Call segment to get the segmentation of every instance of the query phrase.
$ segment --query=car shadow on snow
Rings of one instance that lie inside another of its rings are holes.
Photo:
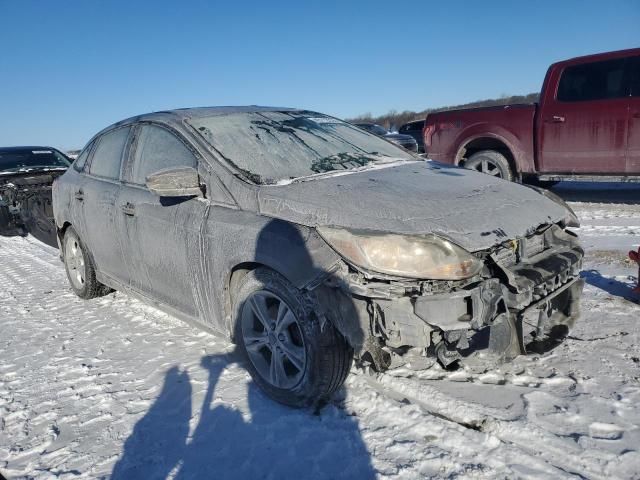
[[[32,228],[31,229],[26,226],[12,226],[0,225],[0,236],[5,237],[27,237],[30,235],[47,245],[58,248],[54,229]]]
[[[341,407],[344,389],[338,391],[329,405],[314,413],[311,409],[293,409],[279,404],[267,397],[253,380],[248,383],[247,398],[248,412],[239,410],[230,401],[220,402],[230,382],[224,380],[225,370],[232,365],[241,364],[243,356],[236,349],[232,354],[209,355],[201,358],[201,366],[208,374],[206,390],[198,412],[192,411],[192,386],[189,373],[174,366],[166,372],[163,386],[153,405],[137,423],[125,443],[121,457],[113,469],[111,478],[116,480],[149,479],[241,479],[265,478],[280,479],[333,479],[344,478],[370,479],[376,476],[367,447],[362,437],[357,419]],[[259,262],[266,257],[295,264],[294,274],[317,268],[305,239],[298,228],[280,220],[271,220],[260,229],[255,240],[255,260]],[[361,343],[365,333],[359,331],[351,334]],[[320,275],[329,273],[316,270]]]
[[[328,406],[315,416],[308,410],[297,410],[279,405],[264,395],[254,382],[250,382],[247,395],[249,416],[226,404],[216,402],[216,387],[225,369],[239,358],[235,353],[229,355],[213,355],[201,357],[201,366],[208,371],[208,384],[199,414],[192,413],[192,388],[188,373],[174,366],[167,371],[161,392],[143,418],[138,421],[124,446],[124,450],[112,473],[111,479],[163,479],[170,475],[176,479],[204,479],[213,478],[236,479],[265,478],[353,478],[366,479],[375,477],[369,454],[360,433],[357,420],[335,405]],[[199,420],[191,433],[190,422],[192,418]]]
[[[631,275],[627,277],[627,281],[622,281],[615,278],[604,276],[597,270],[586,270],[581,272],[581,275],[588,284],[600,289],[610,294],[610,295],[633,301],[636,300],[632,291],[632,290],[637,283],[637,279]]]

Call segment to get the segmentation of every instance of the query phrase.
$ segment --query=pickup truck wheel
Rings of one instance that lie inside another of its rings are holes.
[[[513,181],[513,174],[509,165],[509,163],[505,156],[496,151],[490,150],[486,150],[477,152],[470,156],[468,160],[464,164],[465,168],[473,170],[510,181]]]
[[[234,338],[247,369],[255,382],[272,399],[289,406],[302,407],[317,405],[329,399],[333,393],[341,387],[349,372],[353,356],[353,350],[342,335],[329,323],[320,319],[316,313],[317,307],[315,298],[295,288],[287,279],[275,272],[265,268],[258,268],[243,277],[234,296],[235,326]]]

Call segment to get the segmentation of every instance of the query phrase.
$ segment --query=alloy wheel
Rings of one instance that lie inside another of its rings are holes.
[[[502,178],[502,174],[500,168],[496,164],[489,160],[483,159],[475,166],[475,170],[476,170],[482,173],[497,177]]]
[[[78,238],[74,236],[70,236],[67,240],[65,246],[65,262],[69,275],[69,277],[74,287],[80,290],[85,286],[86,268],[84,254],[80,245]]]
[[[255,292],[247,298],[243,306],[241,318],[241,331],[246,351],[249,359],[261,377],[275,387],[283,389],[289,389],[295,387],[300,381],[304,375],[307,360],[303,336],[297,317],[287,303],[274,293],[263,290]]]

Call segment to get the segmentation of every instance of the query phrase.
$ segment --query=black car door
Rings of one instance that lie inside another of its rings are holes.
[[[161,198],[149,191],[146,186],[146,177],[162,169],[185,166],[197,168],[197,157],[186,141],[175,132],[159,125],[145,123],[137,126],[134,143],[124,175],[124,183],[118,202],[127,240],[123,246],[130,272],[131,286],[143,293],[192,317],[197,316],[193,293],[193,281],[188,262],[196,262],[198,253],[187,249],[189,236],[197,236],[205,213],[205,203],[195,198]]]

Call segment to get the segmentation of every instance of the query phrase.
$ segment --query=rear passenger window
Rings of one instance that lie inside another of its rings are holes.
[[[137,142],[131,174],[131,181],[136,184],[145,185],[146,177],[162,169],[185,166],[197,168],[197,160],[193,153],[188,149],[182,141],[169,131],[163,128],[151,125],[143,125],[140,131]]]
[[[79,155],[76,159],[73,164],[74,169],[80,172],[83,170],[90,152],[93,145],[93,143],[92,143],[88,145],[87,145]]]
[[[93,175],[110,179],[119,179],[122,156],[127,140],[130,127],[124,127],[104,134],[99,139],[93,154],[89,172]]]
[[[557,100],[567,102],[574,102],[627,97],[629,93],[625,78],[625,69],[626,59],[611,60],[567,67],[562,73],[558,87]]]

